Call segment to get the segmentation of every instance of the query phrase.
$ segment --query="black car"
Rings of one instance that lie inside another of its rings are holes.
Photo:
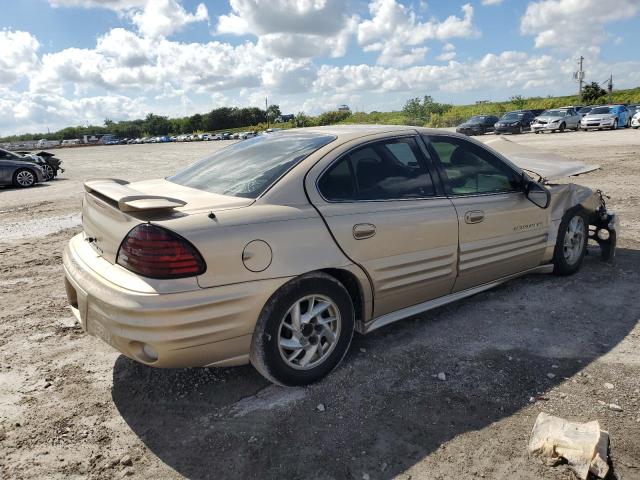
[[[456,132],[471,136],[472,135],[484,134],[488,132],[492,132],[494,129],[494,124],[498,121],[498,117],[491,115],[475,115],[457,127]]]
[[[531,130],[530,126],[535,117],[532,111],[528,110],[519,110],[506,113],[501,117],[495,125],[495,133],[501,134],[504,133],[522,133],[527,130]]]

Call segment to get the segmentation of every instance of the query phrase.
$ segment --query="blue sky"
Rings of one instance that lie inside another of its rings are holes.
[[[441,102],[464,103],[488,99],[505,99],[512,95],[549,95],[573,93],[577,88],[571,77],[577,57],[584,54],[587,80],[602,81],[612,72],[617,88],[640,86],[640,60],[635,41],[640,23],[640,0],[486,0],[452,1],[350,0],[23,0],[3,3],[0,42],[0,135],[29,131],[53,130],[70,124],[101,123],[106,117],[116,120],[140,117],[149,112],[174,116],[205,112],[219,106],[263,105],[265,95],[288,112],[318,113],[344,103],[363,111],[400,109],[407,98],[429,94]]]

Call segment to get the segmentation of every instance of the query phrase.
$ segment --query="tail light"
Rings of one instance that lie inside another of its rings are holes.
[[[117,263],[127,269],[142,276],[159,279],[172,279],[189,277],[199,275],[206,271],[206,265],[201,255],[192,244],[180,236],[164,228],[149,224],[143,224],[135,227],[129,232],[121,244],[117,256]]]

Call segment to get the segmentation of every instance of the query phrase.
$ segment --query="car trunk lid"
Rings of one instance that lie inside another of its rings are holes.
[[[216,211],[245,207],[253,203],[254,199],[215,194],[179,185],[163,179],[131,183],[117,179],[98,179],[88,181],[84,184],[85,192],[82,221],[86,239],[98,253],[111,263],[115,263],[120,244],[130,230],[141,223],[162,221],[166,227],[166,221],[201,212]]]

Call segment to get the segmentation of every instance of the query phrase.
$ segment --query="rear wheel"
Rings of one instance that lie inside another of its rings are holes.
[[[34,173],[30,170],[25,168],[19,170],[15,172],[13,179],[13,183],[15,187],[21,188],[25,188],[33,186],[36,182],[36,178]]]
[[[580,268],[586,252],[588,237],[588,220],[586,215],[582,208],[578,207],[574,207],[566,212],[559,227],[553,259],[554,267],[554,273],[558,275],[569,275],[577,272]]]
[[[288,386],[297,386],[309,384],[319,380],[332,371],[340,362],[348,350],[354,332],[354,309],[349,294],[343,285],[333,277],[323,273],[312,273],[290,281],[274,294],[264,307],[258,320],[253,337],[250,355],[251,362],[258,371],[269,380],[275,383]]]

